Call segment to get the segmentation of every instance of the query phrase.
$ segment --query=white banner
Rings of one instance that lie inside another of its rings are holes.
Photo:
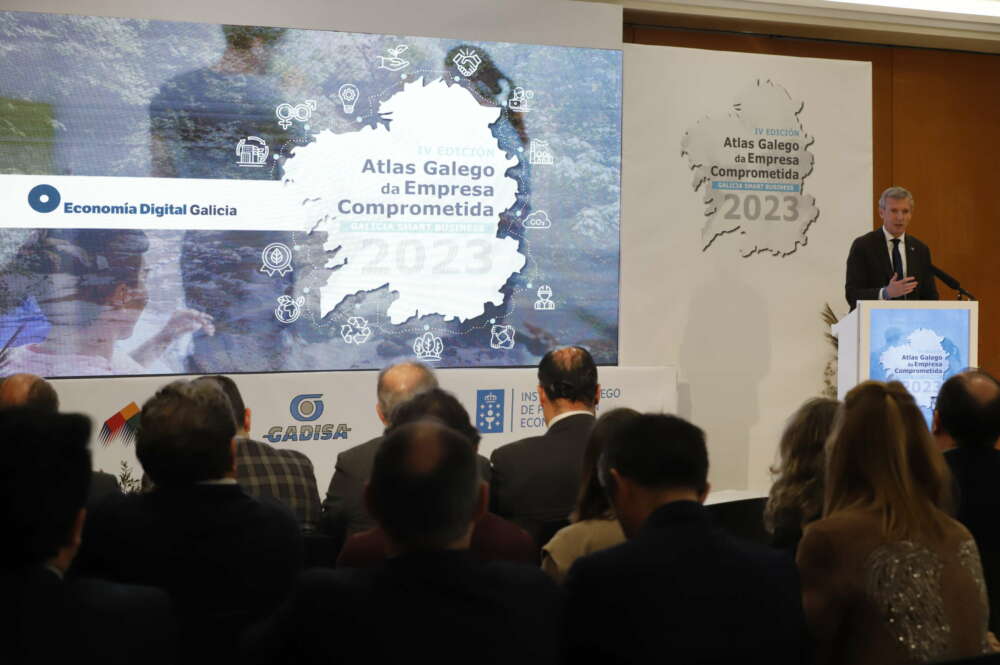
[[[321,493],[328,487],[338,453],[381,434],[382,426],[375,413],[377,372],[250,374],[233,376],[252,415],[251,436],[279,447],[301,451],[312,459]],[[139,377],[133,378],[53,380],[63,411],[87,413],[95,423],[92,447],[95,468],[120,476],[124,470],[138,480],[142,472],[135,455],[134,428],[138,421],[138,409],[158,388],[179,377]],[[459,397],[483,435],[479,452],[488,457],[495,448],[515,440],[544,432],[544,422],[536,394],[537,372],[533,367],[524,369],[442,370],[437,373],[441,386]],[[626,406],[641,411],[677,412],[676,370],[671,367],[599,367],[602,394],[599,410]]]

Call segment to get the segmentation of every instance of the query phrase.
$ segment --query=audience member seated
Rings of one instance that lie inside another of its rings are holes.
[[[257,499],[275,500],[287,506],[295,516],[304,533],[314,532],[318,528],[321,512],[320,500],[312,463],[307,456],[300,452],[286,449],[277,449],[265,443],[250,439],[251,410],[246,407],[236,384],[231,378],[220,375],[200,377],[197,381],[214,381],[226,395],[230,403],[237,430],[236,465],[236,481],[246,493]]]
[[[794,556],[805,525],[821,517],[823,506],[824,447],[833,425],[839,402],[828,398],[814,398],[807,401],[791,416],[782,434],[779,446],[780,463],[770,470],[774,479],[764,513],[765,528],[772,534],[771,543],[774,547],[790,551]]]
[[[386,534],[390,556],[383,567],[364,569],[314,569],[302,575],[293,596],[274,617],[254,628],[246,638],[243,661],[281,663],[399,663],[403,662],[529,664],[552,664],[560,661],[558,644],[562,601],[556,585],[535,567],[499,562],[480,562],[468,551],[475,522],[485,513],[488,489],[479,476],[475,454],[466,437],[431,420],[404,425],[387,434],[377,452],[366,497],[370,511]]]
[[[542,569],[558,582],[562,582],[571,565],[580,557],[621,543],[626,539],[598,477],[597,464],[609,441],[620,435],[620,431],[639,416],[639,412],[626,408],[619,408],[606,413],[596,420],[584,453],[584,465],[576,507],[570,517],[571,524],[557,532],[553,538],[542,548]]]
[[[273,611],[288,593],[300,568],[303,555],[301,534],[292,514],[281,504],[260,502],[245,493],[235,480],[235,430],[230,403],[215,381],[176,381],[159,390],[142,408],[137,436],[137,457],[156,487],[150,493],[107,499],[89,520],[79,559],[80,571],[122,582],[147,584],[167,590],[180,618],[184,662],[228,662],[243,627]]]
[[[530,536],[516,525],[490,512],[486,512],[476,523],[472,535],[470,550],[475,557],[483,561],[500,560],[537,564],[537,550]],[[465,436],[474,450],[478,449],[480,434],[472,424],[464,407],[453,395],[436,387],[399,405],[394,411],[392,421],[386,431],[387,434],[401,426],[429,417],[435,418],[445,425]],[[387,542],[385,534],[381,528],[376,527],[349,537],[337,560],[337,566],[356,567],[366,567],[380,564],[385,560]],[[477,460],[481,476],[484,468],[488,468],[488,461],[477,454]]]
[[[49,382],[36,375],[23,373],[12,375],[0,380],[0,409],[5,409],[22,406],[47,414],[56,414],[59,409],[59,401],[57,393]],[[86,509],[91,511],[107,496],[121,494],[117,479],[111,474],[99,471],[92,471]]]
[[[703,431],[674,415],[640,415],[609,441],[598,468],[628,540],[622,544],[578,559],[566,577],[568,662],[625,663],[806,663],[811,655],[795,566],[789,557],[766,546],[740,542],[712,525],[703,503],[708,491],[708,457]]]
[[[992,632],[1000,634],[1000,525],[1000,451],[994,449],[1000,434],[1000,385],[994,377],[980,370],[970,370],[951,377],[942,385],[936,401],[932,429],[939,448],[946,450],[944,456],[952,471],[956,493],[956,518],[970,531],[978,546],[991,607],[990,627]]]
[[[323,506],[323,530],[341,544],[350,535],[372,528],[376,525],[364,506],[364,488],[370,476],[375,455],[382,438],[380,436],[348,449],[338,455],[335,468]],[[419,362],[404,362],[384,368],[378,375],[375,413],[383,425],[388,425],[395,407],[420,393],[438,387],[437,379],[430,368]]]
[[[977,546],[967,530],[944,512],[949,493],[949,474],[941,453],[936,449],[919,408],[901,383],[866,381],[847,393],[828,446],[825,517],[807,526],[797,553],[802,580],[804,608],[818,646],[818,662],[853,665],[934,662],[968,657],[986,652],[988,605]]]
[[[87,579],[67,579],[66,573],[78,550],[86,512],[84,508],[91,476],[91,461],[87,446],[91,423],[81,415],[40,414],[36,409],[10,409],[0,413],[0,431],[4,432],[6,448],[0,459],[0,532],[4,533],[0,556],[0,596],[11,614],[0,625],[4,662],[13,665],[89,661],[106,665],[172,662],[174,627],[169,599],[162,590]]]
[[[541,548],[559,528],[566,525],[578,492],[584,452],[595,419],[594,413],[601,394],[596,366],[588,350],[575,346],[550,350],[541,360],[538,370],[538,398],[548,430],[544,435],[527,438],[500,447],[492,453],[491,506],[493,511],[523,527]]]

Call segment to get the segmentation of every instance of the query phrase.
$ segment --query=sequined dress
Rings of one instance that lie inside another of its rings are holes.
[[[863,511],[844,511],[809,525],[800,543],[797,558],[803,585],[804,606],[811,629],[818,643],[817,663],[869,664],[924,663],[975,656],[987,651],[988,602],[978,551],[968,531],[958,522],[948,519],[945,538],[887,541],[882,535],[879,515]]]

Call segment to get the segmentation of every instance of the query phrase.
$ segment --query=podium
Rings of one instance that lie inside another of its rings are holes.
[[[978,363],[978,301],[858,301],[856,308],[831,328],[838,341],[838,399],[842,399],[851,388],[864,380],[901,381],[915,398],[929,424],[937,394],[942,383],[951,376]]]

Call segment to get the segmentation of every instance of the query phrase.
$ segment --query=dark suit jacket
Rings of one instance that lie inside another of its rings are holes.
[[[188,487],[158,488],[149,493],[107,499],[87,521],[76,568],[81,573],[130,584],[143,584],[162,588],[170,594],[178,616],[186,660],[227,662],[240,630],[275,609],[290,590],[303,562],[302,539],[296,520],[284,506],[251,498],[237,485],[196,485]]]
[[[0,573],[0,597],[12,613],[9,621],[0,622],[0,636],[5,663],[31,665],[42,663],[96,662],[102,665],[130,665],[134,663],[172,664],[176,629],[168,596],[161,590],[148,587],[123,585],[92,579],[69,579],[64,581],[54,572],[41,565]]]
[[[388,560],[384,566],[366,569],[313,569],[303,574],[293,596],[274,617],[253,629],[245,641],[245,653],[240,663],[365,663],[504,664],[551,664],[559,662],[558,644],[562,608],[561,595],[554,583],[538,568],[501,562],[481,563],[464,550],[407,554]]]
[[[275,500],[290,508],[304,532],[318,529],[321,513],[320,501],[313,466],[308,457],[298,451],[275,448],[265,443],[243,438],[238,440],[236,456],[236,475],[239,485],[252,497]]]
[[[543,435],[520,440],[500,447],[494,451],[491,457],[493,476],[491,484],[491,511],[523,527],[538,544],[544,524],[567,519],[574,507],[580,484],[583,454],[595,421],[594,415],[580,414],[560,420]]]
[[[1000,451],[993,449],[956,448],[945,452],[944,456],[950,467],[956,487],[956,517],[971,533],[978,547],[989,598],[990,612],[990,630],[1000,634],[1000,520]]]
[[[884,233],[881,227],[854,240],[847,261],[845,291],[847,301],[851,309],[855,309],[857,300],[879,300],[879,290],[888,285],[892,275],[892,269]],[[915,237],[907,233],[904,240],[906,257],[906,276],[914,276],[918,283],[917,288],[905,297],[906,300],[938,300],[938,295],[934,276],[931,270],[931,256],[929,248]]]
[[[519,563],[537,564],[539,554],[534,542],[527,532],[510,522],[492,513],[487,513],[475,524],[469,550],[479,561],[507,561]],[[353,535],[347,541],[337,560],[337,567],[352,567],[357,568],[377,566],[386,560],[386,549],[387,539],[381,528],[376,528]]]
[[[333,537],[337,543],[342,543],[353,534],[377,527],[364,505],[364,488],[371,475],[375,456],[383,437],[380,436],[346,450],[338,455],[334,471],[323,506],[323,531]],[[482,477],[489,483],[489,461],[479,455],[479,464]]]
[[[121,494],[120,486],[116,478],[111,474],[100,471],[92,471],[91,482],[87,500],[87,508],[88,512],[93,512],[96,508],[106,497]]]
[[[569,651],[567,662],[624,663],[759,663],[800,665],[811,661],[797,569],[788,554],[736,540],[712,526],[706,508],[692,501],[668,502],[653,513],[635,539],[577,560],[567,576],[567,636]]]

